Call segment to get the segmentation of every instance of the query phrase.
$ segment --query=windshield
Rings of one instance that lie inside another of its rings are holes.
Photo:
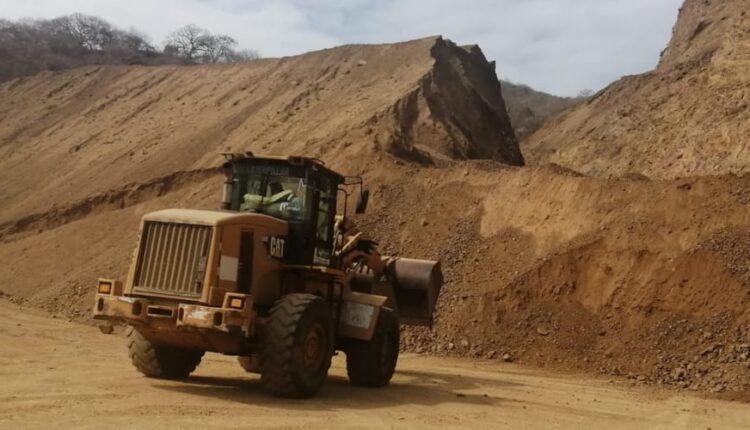
[[[239,210],[257,212],[288,220],[303,220],[306,200],[307,188],[303,178],[268,174],[254,174],[246,177],[242,187],[245,192]]]

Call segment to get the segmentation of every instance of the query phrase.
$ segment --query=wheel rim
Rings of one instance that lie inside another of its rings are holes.
[[[319,368],[324,361],[327,348],[327,340],[324,327],[319,323],[313,325],[306,335],[303,345],[303,363],[305,368],[309,370],[314,370]]]

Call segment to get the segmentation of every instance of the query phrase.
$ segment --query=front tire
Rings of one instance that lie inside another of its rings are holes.
[[[317,392],[327,376],[333,351],[332,320],[329,306],[322,298],[308,294],[290,294],[277,301],[271,309],[269,321],[263,332],[264,340],[261,363],[261,384],[266,391],[277,396],[293,398],[301,398],[310,397]]]
[[[187,377],[196,369],[204,355],[204,351],[188,350],[180,348],[154,345],[144,337],[132,326],[128,326],[126,332],[127,344],[130,358],[136,369],[147,377],[167,379],[183,379]]]
[[[399,353],[399,325],[397,317],[391,309],[382,308],[373,336],[370,341],[350,340],[346,350],[347,371],[351,385],[366,387],[382,387],[388,385],[394,373]]]

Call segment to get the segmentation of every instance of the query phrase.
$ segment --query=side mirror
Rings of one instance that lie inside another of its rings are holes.
[[[356,206],[356,210],[354,211],[358,214],[362,214],[365,213],[368,204],[369,196],[369,190],[365,189],[360,193]]]

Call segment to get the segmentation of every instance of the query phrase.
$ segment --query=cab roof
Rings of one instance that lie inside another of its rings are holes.
[[[310,157],[296,156],[256,156],[251,152],[247,152],[243,153],[222,153],[228,163],[239,161],[261,161],[281,162],[296,165],[313,166],[318,169],[337,178],[341,182],[345,181],[345,176],[325,166],[325,163],[319,159]]]

